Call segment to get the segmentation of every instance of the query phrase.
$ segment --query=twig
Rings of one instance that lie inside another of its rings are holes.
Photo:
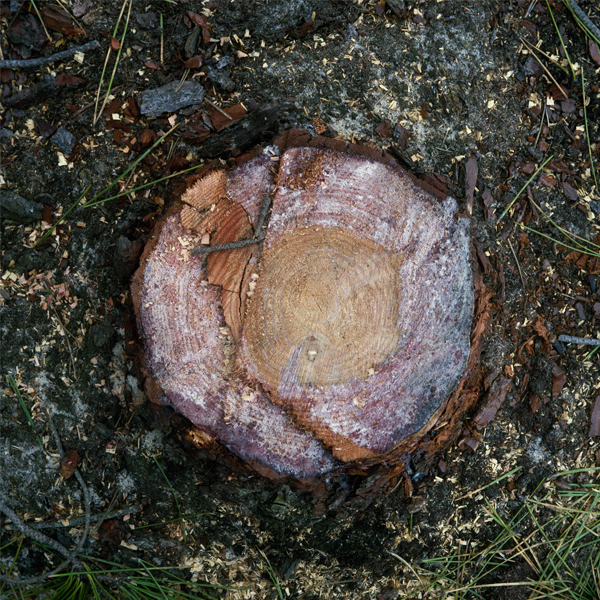
[[[19,518],[8,506],[2,494],[0,492],[0,511],[10,518],[14,526],[22,533],[29,538],[42,544],[48,545],[66,558],[56,569],[42,575],[22,579],[5,576],[0,574],[0,581],[4,581],[10,584],[22,585],[39,583],[60,572],[67,566],[72,563],[77,566],[80,562],[60,543],[39,532],[32,529],[22,521]]]
[[[75,549],[73,554],[76,555],[80,553],[89,531],[90,525],[90,516],[91,512],[89,491],[81,475],[80,471],[76,467],[74,473],[83,491],[85,507],[85,515],[84,530],[80,539]],[[48,424],[54,438],[61,458],[63,458],[65,453],[59,436],[52,420],[52,415],[50,411],[48,413]]]
[[[523,288],[525,291],[525,285],[522,273],[521,267],[514,249],[510,240],[510,239],[507,238],[511,251],[515,259],[517,265]]]
[[[577,337],[565,335],[560,335],[558,339],[562,342],[569,343],[579,344],[591,346],[600,346],[600,339],[586,338]]]
[[[79,52],[84,52],[88,50],[94,49],[100,46],[99,41],[95,40],[82,45],[52,55],[47,57],[42,57],[33,59],[13,60],[0,60],[0,68],[33,68],[37,67],[68,58]]]
[[[266,220],[271,203],[271,199],[268,193],[266,193],[263,199],[255,231],[255,236],[251,238],[239,240],[235,242],[213,246],[208,246],[197,248],[191,251],[193,255],[204,254],[218,251],[236,249],[258,243],[264,240],[264,236],[259,235]]]
[[[271,199],[268,192],[263,199],[256,228],[255,237],[259,236],[266,219],[271,203]]]
[[[264,240],[264,237],[260,237],[258,238],[252,238],[241,240],[235,242],[213,246],[208,246],[194,249],[190,252],[196,255],[201,254],[205,254],[218,251],[225,250],[230,250],[239,248],[255,244],[260,242]]]
[[[57,311],[53,303],[52,305],[53,311],[61,327],[65,333],[65,339],[67,343],[70,355],[72,369],[73,371],[73,376],[76,380],[77,376],[75,364],[72,348],[68,336],[71,335],[75,339],[76,339],[74,335],[69,332],[66,328]]]
[[[589,30],[597,39],[600,39],[600,30],[591,20],[581,8],[577,4],[575,0],[567,0],[568,5],[572,10],[575,15]]]
[[[561,65],[549,55],[545,52],[539,48],[531,44],[524,38],[520,36],[520,41],[526,45],[529,49],[535,52],[537,51],[549,60],[553,64],[557,67],[561,69],[564,73],[568,74],[567,69]]]
[[[568,95],[558,83],[556,80],[540,59],[536,56],[535,57],[539,64],[552,81],[557,87],[566,99],[568,99]],[[530,46],[531,51],[533,51],[533,47],[532,49],[529,44],[527,44],[529,48]]]
[[[230,116],[230,115],[209,100],[205,99],[205,102],[214,108],[226,117],[231,120],[234,118]]]
[[[11,585],[26,585],[38,583],[45,581],[50,577],[59,573],[70,564],[77,568],[81,568],[81,561],[76,557],[81,551],[87,537],[90,523],[90,496],[89,491],[78,469],[75,469],[75,475],[83,491],[85,507],[84,530],[74,550],[71,552],[59,542],[26,525],[7,505],[4,497],[0,493],[0,511],[10,518],[15,527],[27,537],[39,543],[47,545],[66,558],[56,569],[35,577],[21,579],[0,575],[0,581],[4,581]],[[61,459],[65,454],[57,431],[53,423],[50,411],[48,417],[48,424],[56,443]]]

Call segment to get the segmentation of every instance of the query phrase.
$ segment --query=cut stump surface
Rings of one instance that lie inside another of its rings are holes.
[[[145,364],[155,392],[204,432],[259,469],[308,478],[354,463],[388,454],[409,437],[430,430],[465,371],[469,357],[474,298],[468,219],[458,216],[455,199],[440,201],[414,183],[403,171],[357,155],[307,147],[287,149],[280,157],[272,146],[235,170],[213,170],[190,187],[156,227],[134,280],[133,291],[139,326],[145,345]],[[204,241],[218,245],[256,236],[265,197],[273,201],[264,242],[196,257],[190,252]]]

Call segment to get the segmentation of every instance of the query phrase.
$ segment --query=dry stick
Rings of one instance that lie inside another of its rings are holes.
[[[8,507],[2,494],[0,492],[0,512],[2,512],[11,519],[13,525],[22,533],[29,538],[41,544],[47,545],[51,547],[67,559],[55,569],[42,575],[22,579],[5,576],[0,574],[0,580],[9,583],[9,585],[26,585],[39,583],[45,581],[50,577],[57,574],[70,564],[79,565],[79,561],[60,543],[39,532],[32,529],[27,525]]]
[[[577,4],[575,0],[567,0],[568,3],[573,12],[588,29],[596,38],[600,39],[600,30],[591,20],[581,8]]]
[[[203,100],[208,104],[214,108],[226,117],[231,120],[234,118],[230,116],[230,115],[209,100],[207,99]]]
[[[538,52],[548,59],[550,62],[568,74],[568,71],[557,62],[549,55],[538,47],[531,44],[525,39],[522,37],[520,37],[520,41],[527,45],[529,49]]]
[[[518,260],[517,256],[510,240],[510,239],[507,238],[509,245],[516,262],[519,272],[520,277],[522,282],[523,289],[525,290],[525,286],[523,277],[519,261]]]
[[[253,238],[241,240],[235,242],[213,246],[210,246],[193,249],[191,253],[196,255],[201,254],[205,254],[218,251],[225,250],[230,250],[239,248],[255,244],[260,242],[264,240],[264,236],[259,238]]]
[[[538,62],[545,72],[550,78],[560,91],[566,99],[568,99],[568,95],[558,83],[540,59],[536,56],[535,57],[538,61]],[[532,52],[533,51],[533,47],[531,47]]]
[[[56,317],[61,327],[65,333],[65,337],[68,347],[70,355],[72,369],[73,371],[73,375],[76,380],[77,376],[75,364],[72,348],[68,336],[69,335],[76,339],[66,328],[57,311],[53,304],[52,306],[53,310]]]
[[[255,237],[259,236],[266,219],[271,203],[270,197],[267,193],[263,199],[256,228]]]
[[[600,339],[586,338],[577,337],[565,335],[560,335],[558,339],[562,342],[580,344],[592,346],[600,346]]]
[[[33,68],[68,58],[79,52],[84,52],[88,50],[94,49],[100,46],[98,41],[94,40],[83,45],[79,46],[54,54],[50,56],[32,59],[16,60],[0,60],[0,68]]]
[[[205,254],[218,251],[236,249],[258,243],[264,240],[264,236],[259,236],[267,216],[269,208],[271,204],[271,200],[269,195],[265,194],[261,207],[255,232],[255,237],[225,244],[195,248],[191,253],[196,255],[201,254]]]
[[[71,563],[79,569],[81,563],[75,556],[80,553],[87,536],[89,530],[90,512],[90,496],[86,485],[79,471],[76,469],[75,474],[83,491],[85,504],[85,524],[84,531],[74,551],[70,552],[65,546],[43,534],[31,528],[22,521],[19,518],[7,505],[0,493],[0,511],[7,515],[19,531],[33,540],[51,547],[60,554],[61,554],[67,559],[55,569],[42,575],[34,577],[22,579],[7,577],[0,574],[0,581],[5,581],[10,584],[23,585],[39,583],[45,581],[50,577],[60,572]],[[61,459],[65,454],[60,439],[49,414],[48,422],[58,448]]]

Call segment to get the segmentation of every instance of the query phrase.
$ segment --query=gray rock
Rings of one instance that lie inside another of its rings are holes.
[[[64,126],[60,126],[54,135],[50,138],[51,142],[57,146],[61,152],[66,155],[70,155],[76,143],[76,139]]]
[[[29,224],[42,219],[42,205],[31,200],[28,200],[17,194],[11,191],[0,191],[0,218],[24,224]]]
[[[180,86],[180,81],[174,81],[161,87],[138,94],[138,103],[141,113],[149,117],[157,117],[166,112],[175,112],[181,108],[189,106],[193,104],[199,104],[203,101],[205,94],[203,87],[195,81],[186,81]]]

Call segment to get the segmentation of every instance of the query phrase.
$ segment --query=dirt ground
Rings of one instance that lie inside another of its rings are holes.
[[[19,2],[2,3],[3,59],[38,58],[96,39],[101,45],[78,57],[31,69],[2,69],[0,132],[2,180],[0,471],[0,492],[25,521],[78,518],[83,512],[82,493],[76,479],[60,477],[60,458],[48,426],[48,410],[67,450],[77,450],[80,470],[91,492],[93,516],[131,507],[140,511],[94,530],[84,552],[133,566],[141,557],[158,564],[186,565],[190,577],[245,589],[227,592],[227,598],[276,598],[262,551],[274,568],[286,598],[404,598],[415,581],[411,571],[395,554],[412,563],[461,548],[483,547],[497,532],[489,507],[508,517],[543,479],[564,470],[597,464],[598,438],[589,436],[593,404],[600,399],[600,352],[585,360],[592,347],[556,342],[559,334],[597,338],[600,325],[600,262],[520,227],[518,223],[565,241],[540,215],[540,207],[569,232],[600,243],[600,197],[594,185],[587,142],[580,83],[539,54],[549,76],[527,49],[530,43],[561,62],[562,49],[545,2],[455,0],[407,3],[399,17],[388,6],[368,0],[230,0],[165,2],[150,0],[132,7],[110,99],[95,125],[93,105],[109,44],[113,43],[109,74],[120,42],[110,39],[122,9],[119,2],[62,1],[75,14],[49,30],[51,46],[33,14],[18,12]],[[463,442],[425,466],[412,464],[414,495],[425,499],[418,513],[399,490],[366,502],[334,504],[322,515],[315,515],[315,498],[191,452],[180,441],[177,416],[144,402],[132,349],[137,343],[129,285],[139,252],[153,223],[185,183],[183,175],[91,208],[75,208],[41,245],[32,247],[89,187],[88,200],[103,190],[175,123],[182,125],[104,197],[111,196],[216,157],[230,161],[240,150],[229,148],[219,156],[207,156],[204,138],[215,133],[218,111],[241,103],[247,111],[289,98],[281,117],[253,143],[266,143],[280,130],[292,126],[327,136],[389,148],[417,171],[447,175],[452,195],[465,203],[465,164],[474,157],[478,168],[471,233],[481,248],[478,260],[494,296],[494,319],[482,355],[482,366],[513,381],[495,419],[480,431],[468,420]],[[593,162],[600,163],[598,146],[600,117],[599,60],[562,2],[550,2],[572,61],[584,71]],[[185,76],[205,90],[204,101],[174,108],[155,118],[141,114],[135,96],[181,78],[192,56]],[[21,554],[18,575],[38,574],[55,564],[32,545]],[[133,527],[177,518],[173,496],[153,457],[165,471],[186,518],[186,544],[178,522],[137,530]],[[504,219],[500,214],[546,157],[549,161]],[[82,525],[54,530],[59,541],[72,548]],[[13,377],[33,418],[33,431],[7,377]],[[58,78],[38,95],[30,90],[48,74]],[[0,519],[0,548],[11,535],[10,525]],[[492,583],[508,581],[514,574],[500,570]],[[582,7],[600,19],[595,3],[581,1]],[[485,486],[517,467],[515,473],[495,485]],[[2,551],[0,561],[9,566],[12,554]],[[510,597],[491,587],[489,598]],[[38,2],[41,12],[52,5]]]

